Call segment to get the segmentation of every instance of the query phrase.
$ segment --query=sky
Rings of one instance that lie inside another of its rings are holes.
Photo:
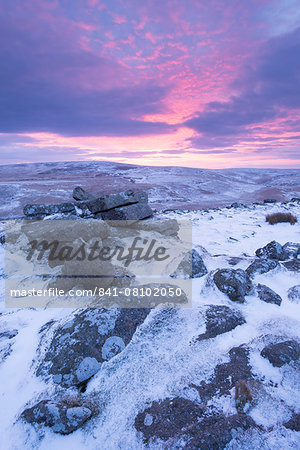
[[[300,0],[39,0],[0,0],[0,164],[32,162],[103,160],[136,164],[216,168],[237,167],[300,168]]]

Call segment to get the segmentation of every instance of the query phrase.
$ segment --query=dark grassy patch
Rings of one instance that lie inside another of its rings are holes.
[[[289,213],[285,213],[280,212],[276,213],[270,214],[266,216],[266,221],[271,225],[279,223],[287,222],[293,225],[294,224],[297,222],[297,219],[293,214]]]

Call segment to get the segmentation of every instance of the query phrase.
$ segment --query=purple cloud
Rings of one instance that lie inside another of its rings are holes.
[[[88,51],[80,46],[78,27],[58,18],[54,22],[37,10],[37,17],[29,12],[17,1],[13,12],[11,6],[6,9],[2,6],[0,25],[0,39],[3,44],[0,48],[0,60],[3,62],[0,67],[0,133],[50,132],[68,136],[102,136],[124,136],[171,132],[176,128],[163,122],[154,122],[138,119],[144,115],[162,112],[162,101],[171,88],[150,80],[141,80],[123,81],[130,76],[128,71],[117,61],[96,53]],[[25,21],[22,12],[29,14]],[[40,2],[33,2],[38,6]]]
[[[188,120],[183,124],[201,133],[201,137],[197,137],[192,140],[194,145],[223,146],[235,143],[251,134],[247,127],[252,125],[287,117],[292,111],[297,112],[300,107],[300,27],[292,32],[269,40],[261,50],[260,54],[256,56],[256,61],[251,67],[247,67],[237,80],[232,85],[232,89],[238,90],[239,94],[232,96],[228,102],[211,102],[207,104],[203,112]],[[296,123],[300,126],[300,121],[295,118]]]

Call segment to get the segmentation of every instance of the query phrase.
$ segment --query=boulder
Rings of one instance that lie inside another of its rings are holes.
[[[300,253],[300,244],[298,243],[288,242],[284,244],[283,249],[283,250],[286,254],[288,258],[293,258],[297,259],[299,257]]]
[[[289,300],[290,300],[296,303],[300,303],[300,285],[296,285],[292,287],[288,290],[288,296]]]
[[[73,193],[73,198],[78,201],[93,200],[96,198],[96,197],[84,190],[82,187],[78,186],[74,188]]]
[[[218,335],[225,333],[234,329],[238,326],[244,324],[245,320],[240,312],[231,308],[227,306],[219,305],[211,305],[206,311],[205,315],[206,327],[206,332],[200,335],[196,340],[202,340],[216,337]]]
[[[144,320],[149,312],[149,309],[135,309],[110,309],[106,310],[100,309],[88,309],[78,314],[73,318],[57,330],[54,335],[47,351],[37,371],[37,374],[47,378],[51,375],[54,382],[66,387],[73,386],[81,386],[89,380],[100,368],[102,362],[110,359],[118,353],[121,352],[130,341],[136,329]]]
[[[153,216],[153,211],[147,203],[136,203],[131,205],[119,207],[106,211],[96,215],[96,217],[104,220],[108,220],[136,221],[144,219]]]
[[[300,357],[300,345],[297,341],[293,340],[289,340],[275,344],[271,344],[267,346],[261,351],[261,355],[269,360],[272,365],[276,367],[281,367],[285,364],[298,360]]]
[[[246,273],[251,277],[249,278],[254,278],[256,274],[257,275],[269,272],[270,271],[275,269],[279,265],[278,261],[271,259],[257,259],[246,269]]]
[[[287,254],[284,252],[283,247],[279,243],[274,240],[273,240],[264,247],[256,250],[256,256],[260,257],[261,258],[266,258],[283,261],[287,258]]]
[[[264,199],[264,203],[275,203],[278,201],[275,199]]]
[[[252,288],[252,284],[249,276],[244,270],[240,269],[221,269],[216,271],[213,277],[215,283],[219,290],[227,295],[232,301],[236,301],[242,303],[245,301],[245,296],[251,292]]]
[[[176,278],[180,277],[185,278],[199,278],[207,274],[208,272],[202,258],[196,250],[192,249],[191,251],[186,254],[171,277]]]
[[[282,301],[282,298],[270,288],[262,284],[258,284],[256,287],[257,294],[260,300],[261,300],[267,303],[272,303],[277,305],[280,306]]]
[[[204,411],[202,407],[196,403],[182,398],[166,398],[165,400],[158,402],[153,402],[151,406],[138,414],[135,420],[135,427],[138,431],[142,432],[145,440],[152,438],[159,438],[163,440],[167,440],[182,432],[182,429],[196,423],[203,417]]]
[[[34,406],[25,410],[22,414],[21,417],[31,424],[43,425],[51,428],[53,432],[65,435],[69,434],[81,427],[92,415],[91,409],[85,406],[74,406],[68,407],[68,405],[61,402],[56,402],[52,400],[42,400]]]

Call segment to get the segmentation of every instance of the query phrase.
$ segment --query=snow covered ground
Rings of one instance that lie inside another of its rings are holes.
[[[300,339],[300,301],[290,301],[286,293],[291,286],[300,285],[300,273],[280,267],[265,274],[257,275],[253,282],[267,285],[282,297],[282,306],[263,302],[254,294],[246,297],[246,303],[233,305],[243,314],[246,322],[232,330],[207,340],[196,340],[205,330],[202,306],[211,304],[232,306],[233,302],[209,282],[210,274],[193,281],[193,309],[153,310],[137,330],[128,346],[120,353],[102,365],[100,370],[88,384],[86,392],[82,396],[93,398],[98,408],[98,413],[80,429],[67,436],[61,436],[42,426],[35,428],[19,419],[23,410],[43,399],[49,399],[64,389],[35,375],[40,357],[41,327],[52,320],[57,326],[64,323],[76,312],[69,309],[50,309],[40,310],[28,309],[6,310],[4,303],[4,281],[1,277],[0,332],[13,331],[14,337],[0,340],[0,350],[2,357],[0,364],[0,448],[4,450],[37,449],[45,450],[118,449],[138,449],[147,448],[141,435],[134,426],[136,416],[153,402],[175,397],[185,398],[201,404],[202,400],[196,387],[203,381],[209,381],[217,364],[228,362],[228,350],[245,343],[250,349],[250,362],[254,378],[263,383],[263,392],[247,413],[263,428],[242,432],[227,445],[230,449],[298,449],[300,445],[299,433],[281,426],[290,419],[294,413],[300,413],[300,374],[293,365],[287,364],[280,368],[272,366],[269,361],[261,356],[260,351],[271,336],[292,339]],[[300,203],[253,205],[246,208],[227,208],[185,212],[179,211],[161,214],[160,218],[182,218],[191,220],[193,224],[193,244],[202,256],[209,272],[219,268],[246,268],[254,260],[255,250],[273,240],[283,245],[287,241],[300,242]],[[210,408],[227,416],[236,413],[233,389],[229,395],[215,395],[210,402]],[[293,226],[287,223],[271,226],[265,222],[265,214],[285,210],[297,215],[299,222]],[[149,448],[167,448],[162,441],[150,441]],[[4,265],[4,251],[1,245],[1,265]],[[51,343],[49,338],[43,342],[42,349]],[[77,394],[76,388],[70,388],[68,392]]]

